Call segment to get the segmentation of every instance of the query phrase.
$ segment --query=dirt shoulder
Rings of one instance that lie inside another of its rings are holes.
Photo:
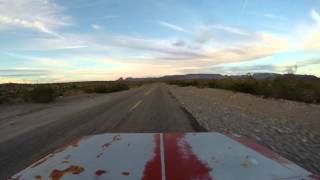
[[[0,108],[0,179],[10,176],[26,167],[36,160],[73,140],[84,136],[107,131],[113,124],[124,116],[126,111],[133,103],[130,101],[126,103],[122,101],[134,98],[138,95],[142,95],[146,88],[137,88],[124,91],[107,94],[92,94],[61,98],[52,103],[44,104],[37,104],[3,105]]]
[[[223,90],[206,88],[202,89],[191,87],[184,87],[170,86],[169,88],[172,93],[178,100],[199,122],[205,128],[210,131],[224,132],[229,131],[249,137],[254,139],[260,143],[267,146],[283,156],[309,170],[320,173],[320,105],[300,103],[284,100],[266,99],[252,95]]]
[[[128,94],[132,94],[137,91],[137,89],[133,89],[129,91],[118,92],[110,94],[85,94],[58,98],[55,102],[49,103],[33,103],[11,104],[13,105],[4,104],[0,105],[0,143],[1,143],[27,132],[29,132],[35,129],[46,126],[51,123],[65,120],[68,116],[86,111],[89,109],[93,109],[102,105],[109,102],[115,101],[124,95]]]

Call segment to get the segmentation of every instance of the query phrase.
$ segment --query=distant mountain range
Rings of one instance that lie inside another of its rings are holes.
[[[211,74],[186,74],[184,75],[169,75],[158,77],[135,78],[129,77],[124,80],[129,81],[161,81],[180,80],[202,80],[200,79],[207,80],[211,79],[215,80],[227,78],[238,79],[243,79],[248,77],[248,75],[231,75]],[[250,75],[255,79],[260,80],[269,79],[273,79],[279,76],[283,76],[281,74],[271,73],[255,73]],[[318,79],[316,76],[310,75],[293,75],[303,80]]]

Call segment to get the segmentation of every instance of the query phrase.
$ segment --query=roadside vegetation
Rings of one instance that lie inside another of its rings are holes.
[[[0,104],[5,103],[35,102],[36,103],[46,103],[53,102],[57,97],[62,96],[70,96],[91,93],[109,93],[127,90],[132,87],[141,86],[137,83],[128,82],[124,81],[97,81],[95,82],[79,82],[63,83],[41,84],[18,84],[12,83],[4,84],[0,84]]]
[[[110,93],[124,90],[128,90],[130,88],[128,84],[124,83],[116,82],[112,82],[110,83],[95,84],[85,87],[84,90],[85,92],[90,93]]]
[[[247,77],[239,79],[226,78],[218,80],[193,80],[171,81],[166,82],[169,84],[173,84],[184,87],[187,86],[194,86],[200,88],[216,88],[229,90],[239,92],[262,96],[268,98],[277,98],[297,101],[309,103],[320,103],[320,78],[314,78],[306,79],[302,77],[291,74],[287,74],[285,75],[281,75],[271,79],[262,80],[258,80],[249,75]]]
[[[37,103],[46,103],[54,101],[58,94],[56,93],[55,89],[48,85],[37,85],[31,90],[25,94],[25,100],[30,100]]]

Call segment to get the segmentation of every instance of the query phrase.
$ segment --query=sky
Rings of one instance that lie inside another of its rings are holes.
[[[153,77],[165,75],[199,73],[242,74],[262,72],[308,74],[320,77],[320,0],[185,0],[39,0],[0,0],[0,83],[14,82],[22,83],[62,82],[100,80],[115,80],[121,77]]]

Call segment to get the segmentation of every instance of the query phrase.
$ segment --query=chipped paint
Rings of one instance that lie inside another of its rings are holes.
[[[251,166],[251,162],[249,156],[247,156],[243,158],[243,161],[242,166],[245,168],[249,168]]]
[[[121,175],[125,176],[129,176],[130,174],[130,172],[124,171],[125,172],[121,172]]]
[[[252,140],[242,136],[229,133],[226,134],[226,135],[237,141],[246,146],[262,154],[267,157],[276,161],[283,165],[286,165],[292,163],[286,159],[282,157],[276,153],[265,147],[259,144]]]
[[[105,153],[102,152],[100,153],[95,157],[98,159]]]
[[[102,175],[107,173],[107,171],[99,169],[99,171],[98,169],[95,173],[96,176],[102,176]]]
[[[52,179],[53,180],[59,180],[65,175],[68,173],[74,174],[75,175],[79,174],[84,171],[84,168],[79,166],[73,165],[72,165],[67,168],[63,170],[59,170],[55,169],[51,172],[50,176]]]
[[[97,155],[96,156],[97,160],[98,159],[102,156],[103,156],[104,152],[105,151],[109,148],[107,147],[110,147],[114,142],[119,141],[121,140],[121,136],[119,135],[115,135],[110,142],[104,143],[105,144],[101,145],[102,151],[103,152],[101,152]]]

